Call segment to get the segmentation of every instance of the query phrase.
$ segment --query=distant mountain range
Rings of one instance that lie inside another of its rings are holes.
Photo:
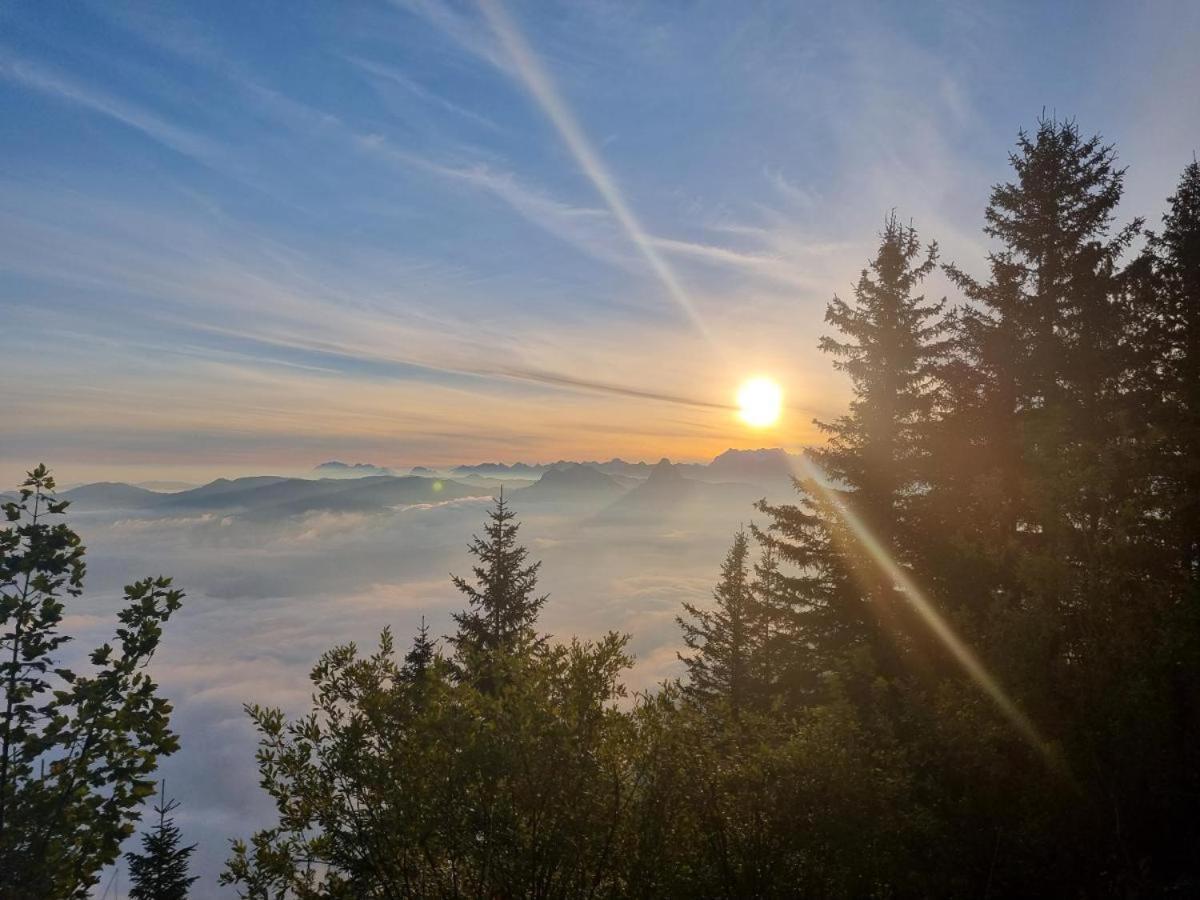
[[[696,471],[693,466],[671,464],[666,458],[651,468],[650,476],[603,511],[601,518],[616,521],[629,518],[670,520],[685,525],[705,512],[720,508],[748,518],[752,516],[754,503],[770,493],[780,497],[781,485],[778,479],[772,479],[769,484],[740,481],[717,481],[688,477]]]
[[[78,511],[110,510],[160,514],[210,513],[267,519],[317,512],[366,512],[473,497],[495,496],[502,488],[518,505],[559,504],[578,512],[619,518],[624,515],[686,515],[687,511],[727,504],[745,506],[764,496],[781,497],[790,492],[789,480],[797,458],[779,449],[730,450],[706,464],[672,464],[667,458],[654,465],[613,459],[607,462],[493,463],[456,467],[447,474],[425,467],[415,467],[411,475],[396,475],[388,468],[368,463],[325,462],[316,468],[319,478],[256,476],[220,480],[185,489],[173,482],[169,491],[116,482],[87,483],[61,494]]]
[[[588,464],[575,463],[560,465],[546,470],[538,480],[529,486],[518,490],[513,495],[517,502],[561,502],[584,503],[590,505],[603,504],[613,501],[629,488],[614,477]]]
[[[281,517],[318,511],[359,512],[381,511],[392,507],[437,502],[475,496],[489,496],[491,491],[454,481],[408,476],[370,476],[355,478],[302,479],[273,476],[256,476],[236,479],[220,479],[198,488],[171,493],[160,493],[120,483],[100,483],[81,486],[62,493],[61,498],[71,501],[72,508],[81,511],[109,510],[152,511],[165,513],[216,512],[254,517]]]
[[[575,468],[581,466],[609,475],[640,479],[647,478],[655,464],[644,462],[630,462],[617,457],[606,461],[582,461],[560,460],[548,463],[511,463],[489,462],[459,465],[446,469],[418,466],[411,469],[409,474],[427,477],[463,478],[473,476],[510,482],[517,479],[535,481],[549,471]],[[719,480],[788,481],[796,457],[779,448],[730,449],[717,456],[709,463],[675,463],[689,477],[707,481]],[[355,477],[395,473],[388,468],[367,463],[347,463],[332,461],[320,465],[313,471],[321,477]]]
[[[335,460],[318,464],[313,471],[320,477],[327,478],[354,478],[372,476],[387,476],[395,474],[391,469],[367,463],[356,463],[350,464]]]
[[[757,482],[790,481],[800,460],[799,456],[790,454],[779,448],[765,448],[754,450],[728,450],[719,455],[705,467],[707,475],[729,480],[741,480]]]
[[[172,493],[190,489],[200,486],[193,482],[171,481],[146,481],[136,483],[134,486],[157,492],[163,492]]]
[[[136,509],[147,508],[162,500],[164,496],[175,496],[159,493],[145,488],[123,483],[102,482],[78,486],[60,494],[60,498],[69,500],[76,509],[104,508],[109,509]]]

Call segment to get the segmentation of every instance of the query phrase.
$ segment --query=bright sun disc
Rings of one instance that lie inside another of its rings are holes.
[[[782,406],[782,390],[776,382],[763,376],[746,380],[738,390],[737,397],[740,418],[753,427],[765,427],[775,424],[780,417]]]

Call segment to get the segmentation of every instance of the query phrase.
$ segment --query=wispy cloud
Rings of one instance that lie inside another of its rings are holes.
[[[716,343],[694,302],[677,275],[658,251],[587,137],[572,111],[563,99],[547,72],[498,0],[481,0],[481,7],[512,61],[520,78],[549,119],[584,173],[601,195],[626,234],[641,254],[653,272],[699,332],[712,344]]]
[[[356,143],[366,152],[406,169],[426,172],[446,181],[484,191],[501,200],[528,222],[549,234],[572,245],[587,255],[622,268],[629,268],[629,258],[613,245],[614,230],[607,211],[593,207],[573,205],[557,199],[536,188],[526,184],[511,171],[499,170],[488,164],[451,165],[419,154],[397,148],[381,135],[355,135]]]
[[[144,39],[223,78],[279,123],[308,135],[337,136],[342,141],[392,165],[433,175],[448,183],[475,188],[497,197],[527,222],[593,258],[626,271],[636,271],[637,261],[625,248],[630,245],[694,322],[697,314],[695,299],[659,250],[684,260],[723,267],[741,276],[801,285],[809,283],[802,273],[765,254],[647,234],[537,57],[500,6],[483,4],[487,23],[462,14],[440,0],[394,0],[395,6],[424,18],[461,48],[526,87],[552,123],[581,168],[606,204],[600,208],[563,200],[495,161],[448,162],[446,154],[436,156],[406,148],[384,133],[357,129],[337,116],[262,83],[255,74],[204,35],[177,22],[158,22],[150,29],[141,18],[115,13],[115,20]],[[434,93],[398,67],[348,53],[344,61],[360,70],[402,88],[425,102],[494,130],[501,130],[494,120]],[[485,156],[479,148],[459,148],[467,150]]]
[[[677,274],[660,252],[655,240],[646,230],[541,62],[502,5],[494,0],[481,0],[480,6],[498,43],[494,44],[468,19],[437,0],[398,0],[397,5],[424,17],[468,50],[519,81],[545,114],[583,173],[600,195],[618,225],[670,297],[685,314],[693,326],[715,347],[715,341],[692,297]],[[742,265],[745,261],[732,254],[720,261]]]
[[[488,62],[501,71],[510,71],[511,61],[497,45],[489,31],[476,20],[459,12],[441,0],[390,0],[395,7],[422,17],[460,46],[475,56]]]
[[[386,82],[400,86],[407,92],[423,101],[471,122],[499,132],[501,128],[495,121],[480,113],[451,101],[421,84],[395,67],[355,56],[348,56],[348,61],[365,72]]]
[[[62,101],[82,107],[135,130],[159,144],[206,165],[212,165],[224,157],[223,151],[210,141],[184,128],[174,125],[162,118],[136,105],[79,83],[69,77],[44,66],[17,57],[7,50],[0,48],[0,76]]]
[[[495,373],[520,380],[545,385],[573,390],[604,394],[617,397],[651,401],[701,409],[731,411],[736,408],[731,404],[714,402],[698,398],[630,387],[608,382],[590,380],[561,374],[531,370],[507,369]]]
[[[68,452],[79,465],[130,465],[163,456],[249,467],[353,448],[398,465],[418,457],[595,453],[702,455],[749,441],[795,445],[815,438],[802,410],[837,411],[847,386],[814,349],[829,295],[848,289],[870,253],[883,214],[893,206],[966,267],[984,259],[980,212],[1014,130],[1048,102],[1117,141],[1130,168],[1129,209],[1154,219],[1177,168],[1190,158],[1194,111],[1143,96],[1168,96],[1195,68],[1195,18],[1106,10],[1096,27],[1121,33],[1121,67],[1097,66],[1038,11],[1039,30],[973,7],[949,9],[942,25],[849,1],[833,17],[804,6],[713,4],[702,17],[672,4],[514,4],[408,0],[336,10],[318,4],[292,10],[288,29],[273,28],[268,8],[244,4],[235,20],[205,5],[92,3],[79,18],[52,4],[36,21],[12,16],[0,54],[0,90],[11,122],[0,187],[0,352],[8,354],[3,420],[23,423],[0,442],[15,471],[36,451]],[[789,394],[787,427],[767,437],[741,431],[726,407],[740,378],[770,372]],[[56,339],[70,351],[53,358],[32,349]],[[719,337],[721,354],[706,346],[693,318]],[[1092,98],[1112,100],[1098,120]]]

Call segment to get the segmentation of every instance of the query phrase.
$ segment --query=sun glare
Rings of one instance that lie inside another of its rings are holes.
[[[761,428],[771,426],[779,420],[782,407],[782,390],[777,383],[767,377],[757,377],[748,380],[742,384],[737,393],[737,400],[740,418],[752,427]]]

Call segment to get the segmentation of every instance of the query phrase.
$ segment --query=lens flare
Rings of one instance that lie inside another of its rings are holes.
[[[714,349],[723,355],[725,349],[708,329],[688,293],[641,224],[562,96],[499,0],[480,0],[480,6],[522,82],[551,122],[574,158],[607,204],[614,217],[669,294]],[[1017,731],[1054,763],[1054,756],[1029,719],[1018,708],[967,645],[961,641],[904,570],[891,557],[888,552],[827,485],[822,473],[808,460],[801,456],[803,472],[793,473],[813,486],[833,511],[842,518],[849,531],[910,604],[973,681],[988,695]],[[742,419],[753,427],[767,427],[777,421],[782,408],[782,390],[768,379],[753,379],[739,389],[738,402]]]
[[[793,465],[793,474],[800,480],[814,488],[824,503],[839,516],[857,541],[883,573],[901,593],[927,626],[971,679],[993,702],[1018,733],[1043,755],[1053,767],[1059,767],[1061,762],[1030,720],[1008,695],[970,648],[962,641],[913,580],[847,505],[829,487],[823,471],[802,452]]]

